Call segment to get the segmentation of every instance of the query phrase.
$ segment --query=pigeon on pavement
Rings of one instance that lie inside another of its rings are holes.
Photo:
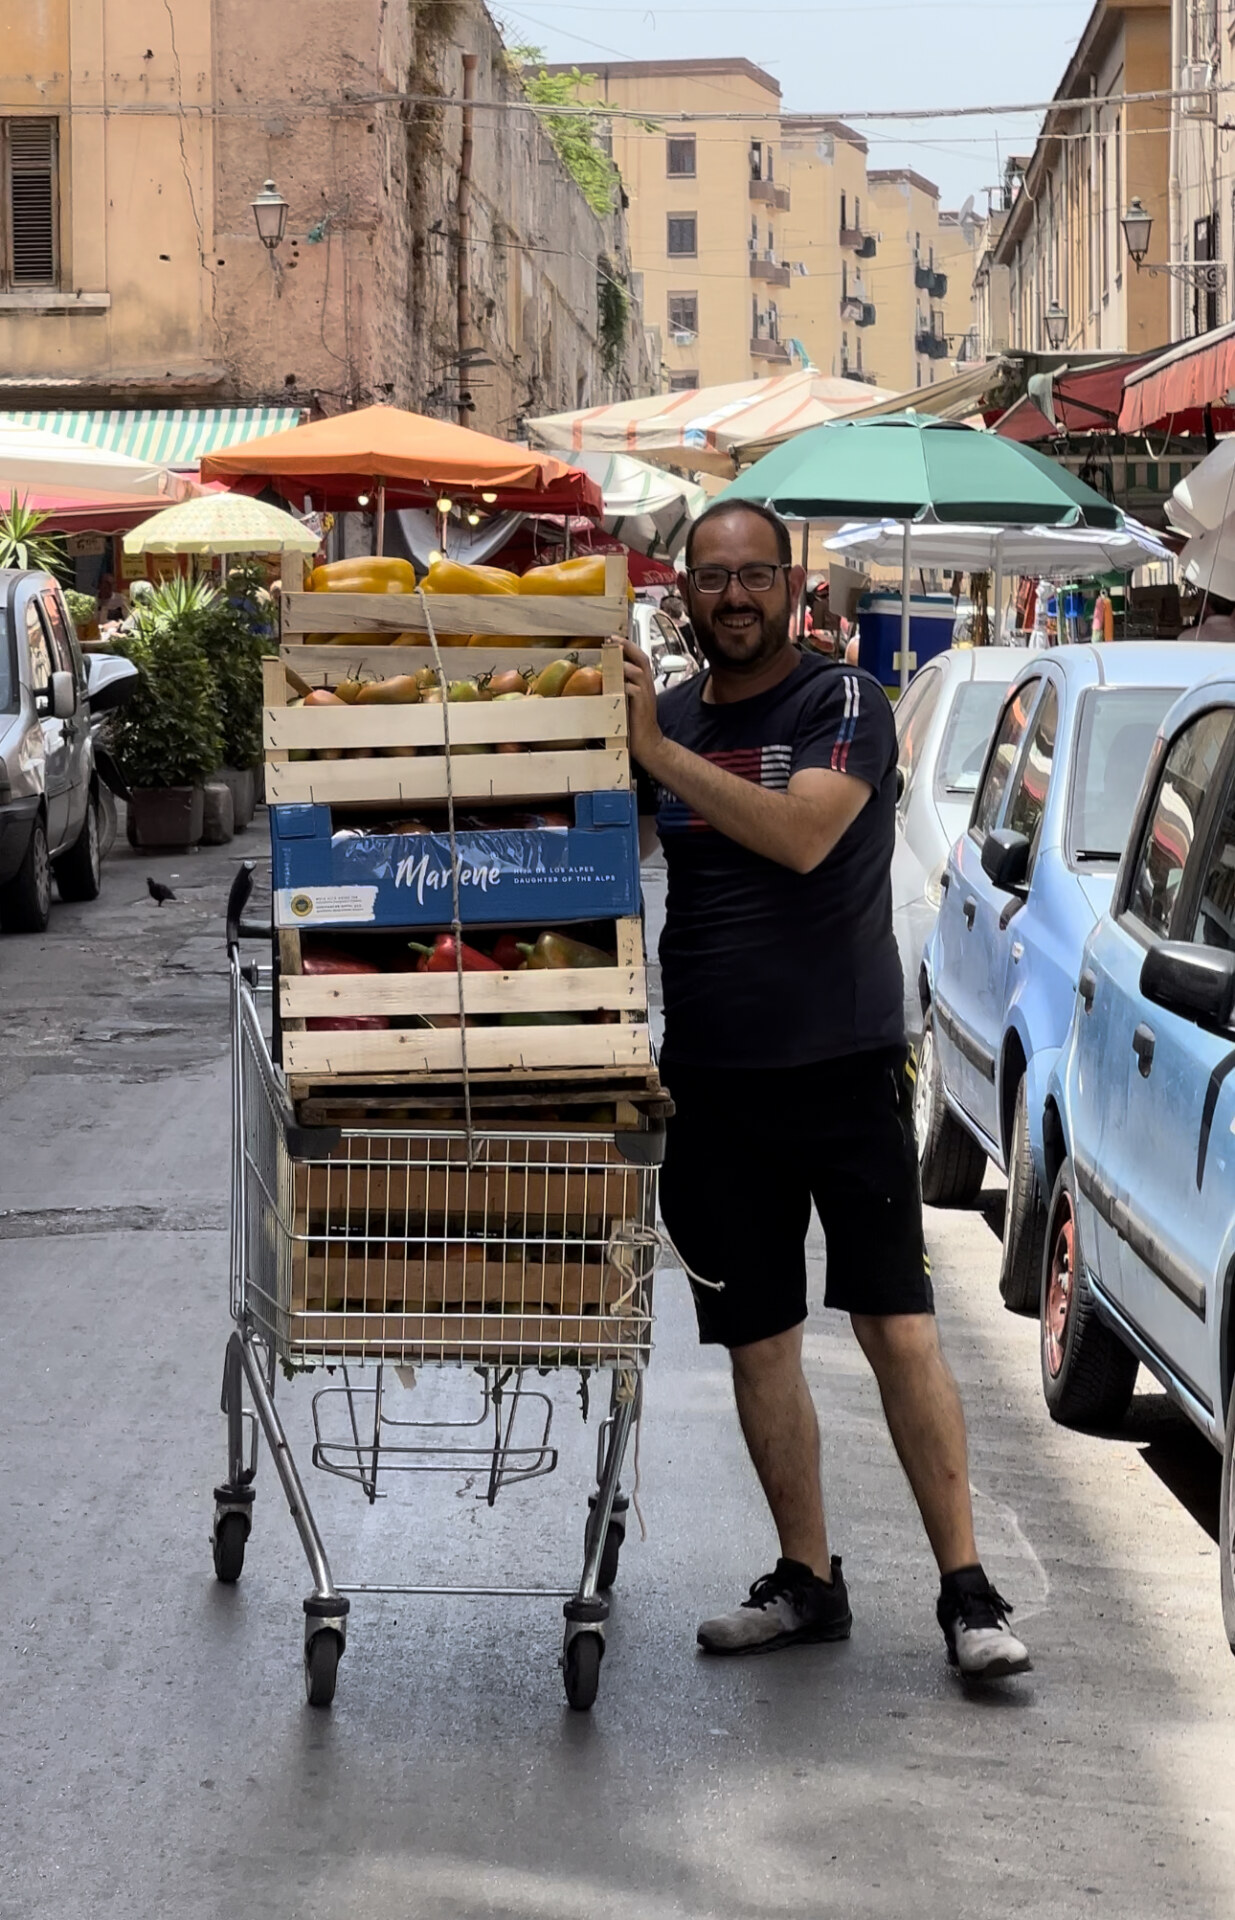
[[[147,878],[147,885],[148,891],[152,899],[161,906],[165,901],[175,900],[176,896],[172,889],[152,878]]]

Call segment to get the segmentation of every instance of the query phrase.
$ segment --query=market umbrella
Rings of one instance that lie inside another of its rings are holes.
[[[574,456],[577,466],[599,484],[602,493],[604,530],[627,547],[646,555],[658,554],[669,559],[683,544],[691,522],[708,506],[708,496],[702,487],[684,477],[624,453],[582,452]]]
[[[596,520],[602,511],[600,490],[590,478],[553,457],[443,421],[386,406],[372,406],[210,453],[202,460],[202,477],[255,493],[268,484],[298,506],[308,497],[319,510],[347,511],[374,502],[380,553],[385,507],[424,506],[446,491],[506,511],[583,513]]]
[[[148,552],[210,554],[269,553],[291,551],[311,555],[317,552],[321,538],[289,514],[262,501],[239,494],[220,492],[164,509],[125,537],[125,551],[133,555]]]
[[[1166,515],[1171,524],[1190,536],[1217,529],[1235,512],[1235,437],[1223,440],[1188,474],[1176,485],[1166,503]]]
[[[914,522],[940,522],[997,526],[1054,525],[1120,530],[1125,519],[1118,509],[1060,465],[1022,445],[956,422],[908,411],[900,415],[834,422],[805,434],[774,450],[725,489],[718,500],[751,500],[770,506],[786,518],[805,521],[887,517],[902,523],[902,593],[900,681],[903,690],[909,675],[909,582]]]
[[[85,491],[92,494],[160,496],[165,500],[180,500],[195,491],[194,485],[159,465],[91,445],[32,426],[10,423],[0,425],[0,494],[8,496],[13,490],[24,496],[31,491]]]
[[[952,568],[967,572],[977,572],[1087,575],[1132,570],[1151,561],[1172,561],[1175,555],[1157,535],[1129,516],[1120,531],[1046,526],[993,527],[915,521],[911,531],[911,563],[914,568]],[[889,519],[849,526],[825,542],[826,549],[867,564],[895,565],[903,556],[903,524]]]

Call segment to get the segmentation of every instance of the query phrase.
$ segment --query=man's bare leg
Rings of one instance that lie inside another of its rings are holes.
[[[808,1565],[821,1580],[830,1581],[831,1572],[820,1478],[818,1420],[802,1367],[802,1324],[780,1335],[731,1350],[735,1395],[743,1435],[776,1526],[782,1557]]]
[[[890,1433],[913,1493],[941,1574],[978,1564],[969,1485],[965,1421],[957,1385],[941,1350],[935,1318],[928,1314],[872,1316],[851,1315],[854,1332],[876,1376]]]

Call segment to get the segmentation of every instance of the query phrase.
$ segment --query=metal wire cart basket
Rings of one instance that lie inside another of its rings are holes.
[[[299,1125],[266,1039],[257,1001],[266,969],[241,965],[239,940],[270,933],[241,921],[252,874],[248,865],[237,876],[228,910],[232,1035],[231,1335],[226,1349],[222,1397],[228,1436],[228,1474],[215,1491],[213,1546],[216,1575],[227,1583],[239,1578],[252,1523],[259,1430],[267,1443],[311,1570],[314,1590],[304,1602],[306,1690],[311,1705],[329,1704],[346,1638],[350,1595],[381,1593],[547,1593],[566,1600],[562,1666],[568,1703],[587,1709],[596,1697],[605,1630],[629,1504],[619,1485],[651,1347],[657,1165],[662,1134],[654,1120],[630,1131],[532,1121],[487,1126]],[[582,1573],[575,1589],[399,1587],[337,1584],[274,1398],[277,1371],[327,1370],[313,1397],[313,1466],[358,1484],[372,1502],[384,1477],[395,1472],[480,1472],[490,1505],[505,1487],[554,1472],[553,1401],[541,1377],[561,1369],[580,1374],[585,1412],[593,1374],[610,1375],[608,1410],[598,1432],[596,1486],[588,1501]],[[397,1416],[388,1375],[433,1367],[468,1372],[479,1411],[458,1422],[409,1421]]]

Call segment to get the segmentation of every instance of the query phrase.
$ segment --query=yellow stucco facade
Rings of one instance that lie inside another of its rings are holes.
[[[782,121],[782,149],[791,202],[784,224],[784,244],[792,273],[785,308],[789,334],[801,341],[817,368],[830,375],[879,382],[881,371],[874,356],[868,273],[875,244],[866,162],[867,142],[851,128],[835,120],[791,114]]]

